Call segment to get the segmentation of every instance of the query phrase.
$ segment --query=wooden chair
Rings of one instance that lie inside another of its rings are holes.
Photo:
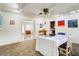
[[[62,55],[69,56],[70,55],[71,57],[72,46],[71,37],[68,37],[68,38],[67,42],[66,42],[60,46],[59,47],[59,53],[64,54]]]

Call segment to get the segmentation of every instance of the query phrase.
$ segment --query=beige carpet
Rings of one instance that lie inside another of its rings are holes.
[[[0,46],[0,56],[41,56],[43,55],[39,52],[35,51],[35,40],[29,40],[27,41],[21,42],[7,45],[3,46]],[[73,44],[73,51],[72,55],[77,56],[79,56],[79,45],[77,44]]]

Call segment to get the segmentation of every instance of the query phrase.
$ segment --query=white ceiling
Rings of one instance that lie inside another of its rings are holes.
[[[20,11],[18,11],[19,7],[18,4],[14,3],[0,3],[0,10],[3,11],[11,12],[16,13]]]
[[[67,4],[69,3],[63,4],[65,3],[61,4],[63,3],[39,3],[35,4],[31,3],[26,5],[24,5],[26,6],[22,9],[25,14],[28,15],[33,16],[34,15],[38,15],[40,11],[41,13],[42,11],[42,9],[45,8],[49,8],[49,13],[51,13],[51,15],[60,14],[65,13],[69,13],[69,12],[79,8],[79,5],[78,7],[79,4],[75,4],[76,3],[70,4],[72,3]]]
[[[43,7],[44,8],[49,8],[49,12],[52,16],[57,14],[61,14],[68,13],[71,11],[78,9],[79,9],[79,4],[77,3],[1,3],[0,5],[0,9],[3,10],[7,11],[5,10],[12,12],[16,12],[14,13],[20,12],[27,16],[33,17],[38,16],[39,13],[42,12]]]

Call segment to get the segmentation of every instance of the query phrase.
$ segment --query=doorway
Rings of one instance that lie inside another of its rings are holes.
[[[24,40],[33,39],[34,35],[34,22],[32,21],[23,21],[21,26],[22,38]]]

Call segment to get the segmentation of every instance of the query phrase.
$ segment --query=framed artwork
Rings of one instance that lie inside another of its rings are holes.
[[[0,29],[2,26],[3,18],[1,14],[0,17]]]
[[[14,20],[10,20],[10,25],[15,25],[15,21]]]
[[[50,29],[55,28],[55,21],[51,21],[50,24],[50,28],[52,28]]]
[[[58,26],[65,26],[65,21],[63,20],[59,21],[58,22]]]
[[[43,24],[40,24],[40,28],[43,28]]]
[[[78,20],[68,20],[68,28],[77,28],[78,26]]]

